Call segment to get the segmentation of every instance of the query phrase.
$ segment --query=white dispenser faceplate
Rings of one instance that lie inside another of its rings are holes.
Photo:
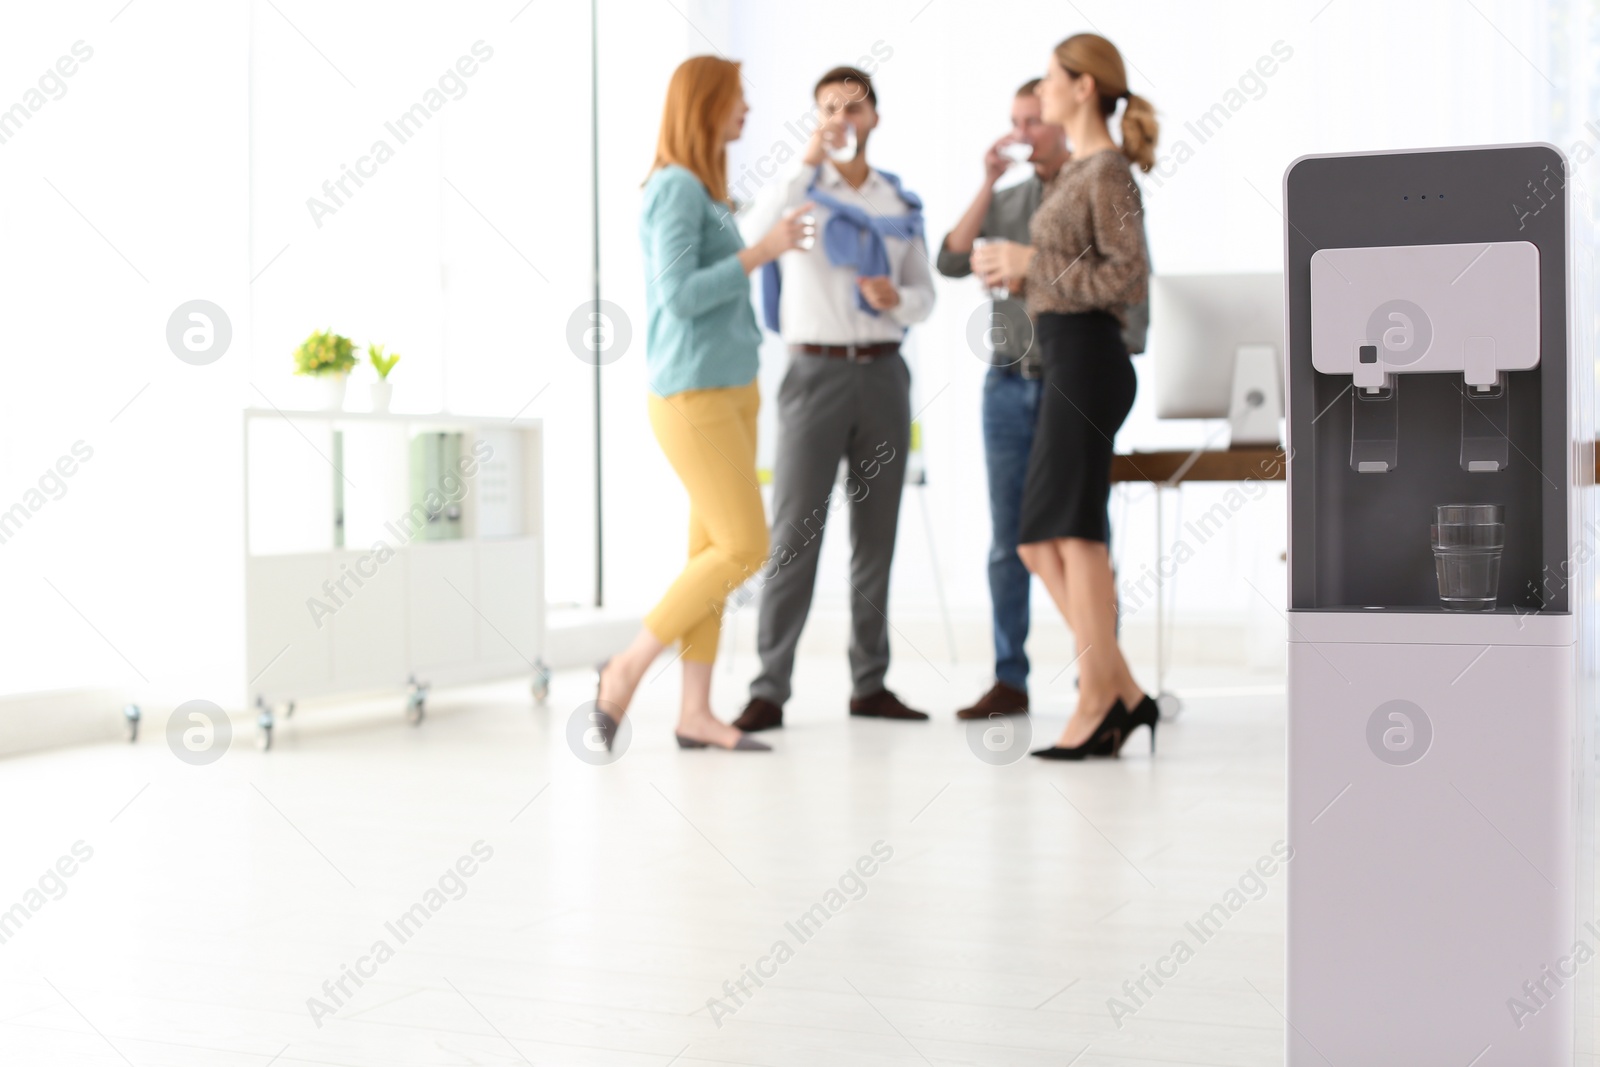
[[[1381,389],[1395,373],[1462,373],[1468,386],[1493,386],[1499,372],[1530,369],[1539,363],[1539,252],[1532,242],[1517,241],[1462,244],[1408,245],[1320,249],[1310,257],[1312,366],[1321,373],[1351,375],[1357,389]]]

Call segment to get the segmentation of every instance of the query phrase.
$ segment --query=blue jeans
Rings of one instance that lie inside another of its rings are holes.
[[[1024,647],[1029,630],[1030,575],[1017,554],[1022,497],[1030,452],[1034,437],[1042,387],[1040,380],[1025,379],[1013,369],[990,368],[983,388],[982,417],[992,533],[988,564],[988,579],[991,597],[997,680],[1025,691],[1029,666]]]

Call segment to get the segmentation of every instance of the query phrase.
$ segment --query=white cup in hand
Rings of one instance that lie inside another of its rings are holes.
[[[837,145],[833,143],[831,138],[825,139],[825,147],[828,154],[833,161],[840,163],[847,163],[853,161],[858,153],[858,138],[854,124],[846,121],[835,135],[839,141]]]
[[[1033,146],[1025,141],[1013,141],[1000,146],[1000,153],[1014,164],[1019,164],[1027,162],[1033,153]]]
[[[984,283],[991,298],[995,300],[1009,299],[1012,295],[1009,286],[1002,281],[994,284]],[[1004,243],[1002,238],[978,237],[972,241],[972,249],[974,253],[986,246]]]
[[[816,232],[817,224],[815,216],[809,212],[800,216],[797,221],[801,223],[804,229],[803,234],[796,246],[799,250],[808,251],[815,247],[816,239]]]

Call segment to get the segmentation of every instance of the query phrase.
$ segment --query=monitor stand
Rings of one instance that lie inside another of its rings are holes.
[[[1279,364],[1279,352],[1275,346],[1267,344],[1244,344],[1236,347],[1229,408],[1230,448],[1277,447],[1281,442],[1280,428],[1284,413]]]

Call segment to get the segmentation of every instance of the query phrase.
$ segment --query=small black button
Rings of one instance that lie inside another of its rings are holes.
[[[1375,364],[1377,361],[1377,351],[1376,346],[1370,345],[1363,345],[1358,348],[1359,361],[1363,364]]]

